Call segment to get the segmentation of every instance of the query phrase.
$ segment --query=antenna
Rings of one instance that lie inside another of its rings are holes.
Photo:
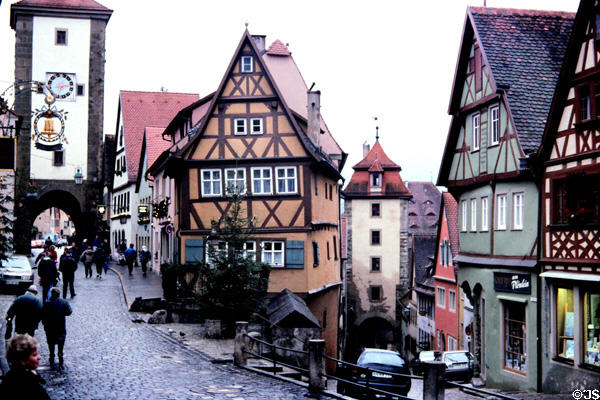
[[[315,86],[315,82],[312,82],[312,84],[309,89],[308,91],[310,91],[308,92],[312,91],[313,87]]]

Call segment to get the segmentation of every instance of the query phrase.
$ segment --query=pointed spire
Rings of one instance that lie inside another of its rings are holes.
[[[379,139],[379,135],[378,131],[379,127],[377,125],[376,127],[376,143],[377,143]],[[378,119],[379,118],[375,116],[374,118],[373,116],[374,121],[377,121]]]

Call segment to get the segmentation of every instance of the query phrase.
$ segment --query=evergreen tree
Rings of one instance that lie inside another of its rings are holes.
[[[13,248],[13,235],[12,230],[13,226],[12,211],[13,198],[11,194],[10,187],[7,183],[6,175],[2,175],[0,178],[0,265],[3,260],[7,260],[8,256],[12,254]]]
[[[254,222],[252,218],[248,218],[245,210],[242,206],[246,197],[235,190],[229,190],[230,202],[228,210],[219,221],[212,221],[212,232],[208,239],[208,262],[199,264],[199,274],[197,299],[207,317],[222,320],[227,328],[232,328],[235,321],[252,319],[252,314],[263,312],[265,305],[265,297],[268,285],[270,269],[270,265],[256,261],[257,246],[252,249],[253,253],[247,252],[246,244],[254,231]]]

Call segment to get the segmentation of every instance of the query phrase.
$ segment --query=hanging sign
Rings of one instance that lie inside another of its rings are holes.
[[[32,114],[33,118],[33,127],[34,133],[32,138],[35,142],[36,148],[48,151],[52,151],[61,150],[63,143],[66,143],[66,137],[64,136],[65,128],[65,121],[67,113],[62,110],[59,111],[56,107],[45,106],[40,109],[36,109]]]
[[[531,294],[531,274],[527,273],[516,273],[494,272],[494,288],[496,291],[517,293],[527,294]]]

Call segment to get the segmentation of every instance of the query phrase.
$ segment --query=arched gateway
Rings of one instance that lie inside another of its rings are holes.
[[[10,24],[16,35],[15,54],[15,82],[28,81],[42,82],[43,90],[22,92],[14,101],[14,112],[23,118],[22,126],[16,137],[17,143],[15,182],[15,251],[27,253],[30,249],[31,229],[35,217],[48,207],[57,207],[69,214],[75,224],[78,237],[89,236],[96,230],[97,207],[101,201],[102,192],[105,30],[112,11],[93,0],[82,0],[75,2],[67,0],[21,0],[11,6]]]

